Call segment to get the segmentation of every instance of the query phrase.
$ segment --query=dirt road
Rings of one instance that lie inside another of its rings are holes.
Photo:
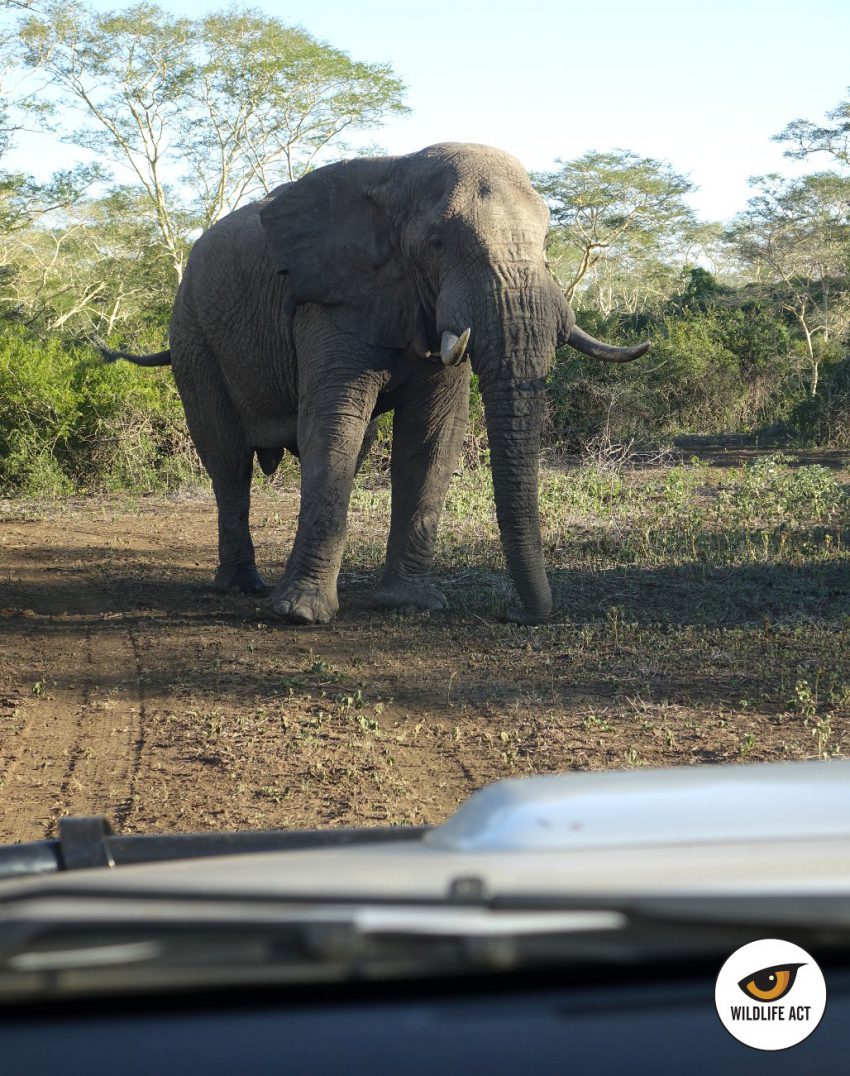
[[[682,606],[682,579],[657,573],[596,573],[584,583],[571,577],[558,584],[575,599],[571,617],[540,630],[500,624],[472,599],[449,616],[398,617],[370,609],[368,572],[343,572],[340,617],[333,625],[298,629],[270,623],[256,600],[216,595],[209,588],[214,546],[214,518],[210,495],[190,497],[68,501],[50,509],[7,508],[0,552],[0,841],[37,839],[54,832],[59,815],[104,813],[124,832],[256,827],[438,822],[475,788],[496,778],[545,771],[749,758],[794,757],[845,750],[846,713],[839,702],[829,716],[829,731],[817,739],[812,712],[794,710],[789,701],[806,663],[839,669],[848,645],[826,627],[767,629],[740,606],[741,577],[702,571]],[[262,495],[253,507],[259,562],[275,579],[291,541],[297,508],[294,497]],[[823,607],[824,577],[803,572],[794,581],[794,608],[803,617]],[[456,593],[467,584],[459,572],[447,589]]]

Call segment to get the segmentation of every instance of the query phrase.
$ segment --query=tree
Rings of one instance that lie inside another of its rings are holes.
[[[21,21],[21,64],[42,74],[59,107],[72,108],[82,116],[82,125],[64,138],[132,171],[151,207],[163,249],[167,252],[178,280],[182,274],[192,229],[207,227],[243,201],[284,180],[292,180],[311,168],[319,155],[346,131],[378,125],[386,114],[403,112],[403,86],[386,64],[360,64],[301,30],[252,10],[233,9],[196,19],[178,18],[147,2],[121,12],[97,13],[80,3],[50,2]]]
[[[21,233],[47,214],[71,207],[92,184],[103,178],[103,172],[97,163],[56,172],[47,182],[40,182],[20,172],[0,168],[0,303],[6,307],[4,313],[9,313],[10,297],[13,312],[19,307],[14,298],[18,286],[15,248],[20,245]],[[0,33],[0,162],[13,146],[15,134],[23,127],[22,110],[37,111],[32,88],[23,89],[14,69],[14,55],[15,45],[13,36],[5,26]]]
[[[850,181],[833,173],[819,173],[799,179],[787,179],[774,174],[753,179],[750,183],[762,189],[749,201],[747,209],[736,217],[728,233],[729,240],[763,287],[764,294],[795,319],[803,335],[806,355],[811,371],[809,386],[811,396],[816,396],[824,345],[847,332],[850,323]]]
[[[837,107],[826,114],[827,120],[832,121],[831,125],[823,126],[807,120],[797,119],[788,124],[778,135],[774,136],[774,140],[788,144],[792,147],[785,151],[786,156],[796,159],[805,159],[816,153],[825,153],[844,166],[850,167],[850,95],[848,98],[840,102]]]
[[[11,270],[0,283],[0,304],[28,324],[72,336],[107,338],[120,328],[122,339],[159,339],[166,325],[174,296],[170,263],[160,243],[156,225],[139,188],[120,188],[100,198],[89,198],[41,217],[37,226],[18,229],[6,237],[6,260]]]
[[[550,206],[552,225],[548,247],[550,263],[561,280],[570,302],[586,278],[600,288],[604,279],[612,280],[626,269],[633,283],[649,266],[657,280],[659,265],[669,258],[678,240],[694,226],[694,216],[683,197],[694,188],[688,179],[675,173],[667,164],[620,149],[605,153],[591,152],[574,161],[558,161],[559,169],[533,175],[533,183]]]

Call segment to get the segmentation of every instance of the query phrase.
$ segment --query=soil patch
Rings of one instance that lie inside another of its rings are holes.
[[[846,560],[778,567],[575,570],[554,564],[552,578],[560,613],[546,628],[526,628],[498,622],[487,595],[499,584],[499,565],[459,565],[441,578],[456,612],[401,618],[370,606],[371,571],[343,570],[340,617],[331,625],[296,629],[268,621],[260,602],[211,592],[215,531],[212,497],[200,494],[189,497],[78,499],[47,508],[7,510],[0,547],[0,842],[51,836],[62,814],[105,814],[124,832],[345,825],[438,823],[475,789],[498,778],[553,771],[835,755],[850,748],[850,575]],[[294,532],[297,496],[263,493],[252,508],[259,563],[272,580],[280,572]]]

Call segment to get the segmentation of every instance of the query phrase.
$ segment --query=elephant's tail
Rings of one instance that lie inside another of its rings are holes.
[[[137,355],[123,351],[113,351],[102,347],[98,347],[105,363],[111,363],[123,359],[140,366],[151,367],[167,366],[171,364],[171,356],[170,349],[151,354]]]

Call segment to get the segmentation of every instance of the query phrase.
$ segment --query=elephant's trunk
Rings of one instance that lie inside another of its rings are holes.
[[[482,375],[481,386],[488,432],[496,508],[500,534],[508,568],[522,606],[508,610],[510,619],[526,623],[539,623],[548,619],[552,610],[552,598],[545,570],[538,504],[538,463],[545,404],[545,390],[543,377],[524,380],[502,377],[486,378]]]
[[[538,466],[546,404],[545,377],[554,356],[558,325],[558,307],[552,282],[537,264],[517,260],[493,264],[490,273],[482,278],[470,274],[453,289],[444,287],[438,301],[438,327],[457,336],[465,325],[472,325],[468,345],[474,371],[478,374],[488,433],[497,518],[507,566],[521,604],[508,610],[510,619],[529,624],[546,621],[552,613],[552,599],[544,563],[538,504]]]

